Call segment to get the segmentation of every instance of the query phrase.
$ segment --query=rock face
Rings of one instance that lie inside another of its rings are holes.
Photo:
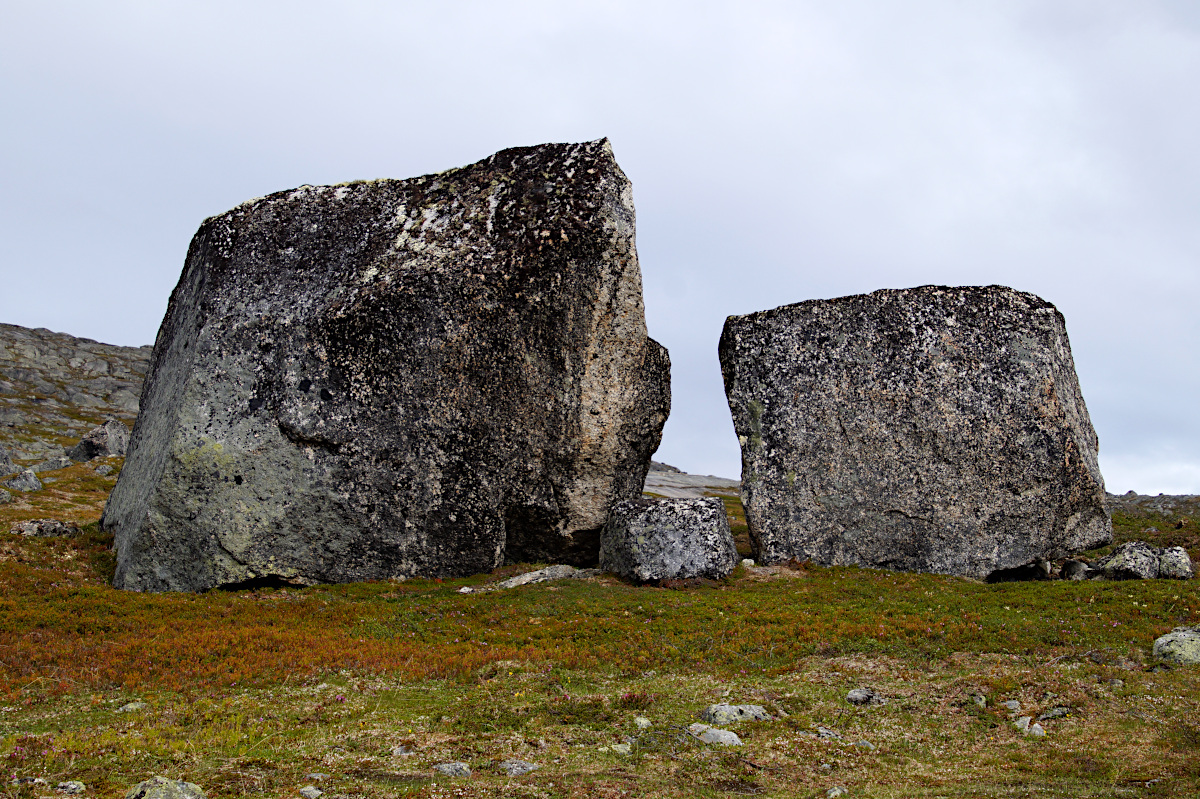
[[[615,504],[602,534],[600,553],[600,568],[640,582],[700,577],[720,578],[729,574],[739,561],[722,500],[715,498],[675,499],[654,499],[638,497]]]
[[[1094,570],[1098,576],[1112,580],[1147,579],[1191,579],[1194,575],[1194,569],[1187,551],[1181,547],[1159,548],[1142,541],[1131,541],[1121,545],[1118,549],[1098,562]]]
[[[742,491],[750,535],[760,563],[796,559],[978,577],[1105,544],[1112,539],[1094,433],[1078,385],[1063,318],[1052,305],[1033,295],[1001,287],[924,287],[795,304],[726,320],[719,350],[727,395],[742,450]]]
[[[519,560],[595,564],[601,531],[613,502],[638,495],[669,409],[669,363],[666,350],[646,336],[630,184],[603,141],[506,150],[474,165],[420,178],[304,187],[254,200],[204,222],[196,235],[156,342],[129,453],[102,520],[115,534],[117,586],[139,590],[196,590],[266,581],[305,583],[474,573]]]
[[[86,461],[94,458],[126,455],[130,431],[120,420],[111,419],[90,431],[66,454],[72,461]]]

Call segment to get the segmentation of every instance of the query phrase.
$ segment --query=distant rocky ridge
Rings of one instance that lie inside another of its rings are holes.
[[[0,446],[10,451],[14,460],[25,465],[63,454],[88,431],[114,417],[131,426],[137,414],[142,383],[148,367],[151,347],[120,347],[41,328],[31,329],[0,323]]]

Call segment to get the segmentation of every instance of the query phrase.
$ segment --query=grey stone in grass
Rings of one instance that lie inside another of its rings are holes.
[[[595,565],[601,532],[614,502],[638,496],[669,410],[669,359],[665,349],[647,337],[631,189],[606,140],[509,149],[469,166],[408,180],[370,180],[331,186],[306,186],[249,201],[200,225],[157,338],[127,458],[105,509],[102,525],[115,535],[117,588],[204,591],[219,586],[360,581],[411,576],[466,576],[520,561]]]
[[[320,789],[312,785],[308,785],[299,789],[298,794],[305,799],[317,799],[324,794]]]
[[[461,762],[448,762],[434,765],[433,769],[446,776],[455,777],[467,777],[471,776],[471,770],[468,764]]]
[[[29,469],[38,474],[48,471],[52,471],[66,468],[70,466],[74,463],[71,459],[65,456],[52,458],[36,464]]]
[[[43,485],[33,471],[29,469],[25,469],[16,476],[5,481],[3,485],[11,489],[24,492],[36,491],[42,489]]]
[[[649,729],[653,724],[649,718],[642,716],[636,716],[634,719],[635,726],[639,729]]]
[[[852,690],[847,694],[846,699],[850,704],[858,706],[883,705],[887,704],[886,698],[869,688],[858,688]]]
[[[1192,627],[1180,626],[1155,640],[1153,647],[1153,654],[1156,659],[1187,665],[1200,663],[1200,626]]]
[[[817,737],[826,740],[843,740],[843,736],[836,731],[822,726],[817,726]]]
[[[833,786],[825,792],[826,799],[832,799],[846,795],[849,791],[847,789],[841,786]]]
[[[12,495],[6,490],[0,488],[0,504],[6,504],[12,502]]]
[[[114,712],[119,713],[126,713],[137,712],[143,710],[148,706],[144,701],[136,701],[125,704],[114,711]]]
[[[1147,579],[1154,579],[1158,577],[1159,565],[1159,554],[1158,549],[1142,541],[1131,541],[1123,544],[1114,552],[1098,561],[1096,569],[1104,578],[1112,580]]]
[[[732,731],[720,729],[715,727],[710,727],[699,734],[699,739],[706,743],[724,746],[742,746],[743,743],[738,735]]]
[[[1003,702],[1003,706],[1012,714],[1016,714],[1020,712],[1022,708],[1021,703],[1016,700],[1008,700]]]
[[[1180,546],[1161,549],[1159,556],[1159,571],[1158,575],[1160,579],[1192,579],[1195,575],[1194,566],[1187,551]]]
[[[531,772],[541,767],[535,764],[520,760],[503,760],[498,765],[510,777],[520,776]]]
[[[1031,723],[1028,727],[1025,733],[1032,737],[1044,737],[1046,734],[1044,727],[1038,723]]]
[[[10,452],[6,449],[0,446],[0,476],[5,476],[19,471],[18,467],[12,462]]]
[[[311,780],[319,782],[329,779],[329,775],[322,773],[310,773],[303,776],[307,780]]]
[[[57,783],[55,790],[59,793],[67,795],[77,795],[86,792],[86,784],[76,779]]]
[[[66,454],[72,461],[86,461],[94,458],[126,455],[130,439],[130,430],[125,424],[115,419],[110,419],[103,424],[92,429]]]
[[[81,531],[78,526],[53,519],[40,519],[38,520],[30,520],[13,524],[10,529],[10,533],[31,537],[69,537],[81,535]]]
[[[1070,716],[1073,712],[1071,708],[1063,706],[1056,706],[1038,716],[1038,722],[1042,721],[1053,720],[1063,718]]]
[[[1005,287],[922,287],[800,303],[726,320],[719,350],[726,391],[743,457],[742,497],[756,561],[768,564],[796,558],[821,563],[943,573],[979,578],[1108,543],[1113,537],[1097,455],[1097,439],[1080,391],[1062,314],[1041,298]]]
[[[1021,716],[1015,720],[1014,725],[1015,727],[1023,732],[1027,732],[1032,721],[1032,717],[1028,716]]]
[[[860,740],[856,742],[855,741],[854,746],[864,749],[868,751],[875,751],[877,746],[865,740]]]
[[[600,567],[639,582],[702,577],[717,579],[727,576],[737,566],[738,558],[723,501],[717,498],[659,499],[640,497],[615,503],[601,535]]]
[[[632,746],[628,743],[620,743],[610,746],[611,750],[616,753],[622,755],[630,755],[632,752]]]
[[[95,474],[99,476],[109,476],[114,470],[113,466],[109,464],[101,464],[94,469]]]
[[[971,698],[973,702],[977,707],[982,708],[987,708],[987,700],[985,696],[978,694],[974,694]]]
[[[161,776],[156,776],[131,788],[125,795],[125,799],[206,799],[206,795],[198,785],[180,780],[176,780]]]
[[[762,706],[751,705],[712,704],[700,713],[700,717],[703,721],[713,725],[724,725],[749,721],[769,721],[773,718]]]

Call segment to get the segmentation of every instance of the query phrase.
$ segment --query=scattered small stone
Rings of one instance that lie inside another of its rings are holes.
[[[713,727],[710,727],[699,735],[700,740],[707,743],[725,746],[742,746],[743,743],[738,735],[734,732]]]
[[[750,568],[755,567],[756,563],[754,559],[746,558],[741,560],[741,564],[743,567]]]
[[[329,779],[329,775],[322,773],[310,773],[305,775],[305,779],[314,781],[318,782],[323,781]]]
[[[688,731],[692,734],[698,736],[706,730],[710,728],[710,725],[697,722],[698,723],[693,723],[688,726]]]
[[[95,474],[99,476],[108,476],[115,470],[110,464],[101,464],[94,469]]]
[[[11,493],[4,489],[0,489],[0,504],[6,504],[12,501],[12,497]]]
[[[1108,685],[1113,688],[1119,688],[1124,687],[1125,684],[1124,681],[1118,678],[1112,678],[1106,681]]]
[[[540,768],[538,765],[519,760],[504,760],[497,765],[506,772],[509,777],[521,776]]]
[[[880,705],[886,704],[887,700],[873,690],[868,688],[858,688],[850,691],[846,697],[846,701],[853,705],[859,706]]]
[[[35,473],[58,470],[69,467],[73,464],[72,460],[64,455],[46,460],[35,465],[29,468]]]
[[[817,736],[822,739],[831,740],[842,740],[843,738],[839,733],[835,731],[822,726],[818,726],[817,731]]]
[[[468,764],[460,762],[448,762],[434,765],[433,768],[441,774],[452,777],[467,777],[471,776],[471,770]]]
[[[1041,724],[1033,723],[1026,729],[1026,734],[1032,737],[1044,737],[1046,733]]]
[[[13,524],[10,529],[10,533],[31,537],[45,537],[76,536],[82,534],[78,526],[51,519],[38,519]]]
[[[762,706],[754,705],[743,705],[716,704],[708,706],[700,715],[700,719],[714,725],[725,725],[747,721],[769,721],[773,719]]]
[[[1192,627],[1181,626],[1176,628],[1171,632],[1158,638],[1153,644],[1153,655],[1157,659],[1185,665],[1200,663],[1200,626]]]
[[[630,755],[632,750],[631,744],[626,743],[621,743],[612,745],[611,750],[616,753],[622,755]]]
[[[646,729],[652,726],[651,720],[643,716],[638,716],[634,718],[634,725],[640,729]]]
[[[834,786],[826,791],[825,796],[830,799],[834,797],[839,797],[847,794],[848,793],[847,789],[841,786]]]
[[[207,799],[206,795],[197,785],[180,780],[174,780],[161,776],[156,776],[130,789],[125,795],[125,799]]]
[[[1010,713],[1015,714],[1019,713],[1021,709],[1021,705],[1019,701],[1015,700],[1008,700],[1003,703],[1004,706]]]
[[[819,767],[823,770],[832,770],[832,768],[831,764],[827,763],[821,763]]]
[[[1038,716],[1038,722],[1043,721],[1063,718],[1071,715],[1073,709],[1063,706],[1056,706]]]
[[[861,740],[854,743],[854,746],[864,749],[868,751],[876,751],[876,746],[865,740]]]
[[[985,696],[977,694],[971,697],[974,704],[981,708],[987,708],[987,700]]]
[[[402,757],[406,758],[412,756],[416,753],[412,749],[404,745],[398,745],[391,750],[391,755],[395,757]]]
[[[135,701],[126,704],[115,710],[116,713],[125,713],[141,711],[147,707],[146,703],[142,701]]]
[[[1023,732],[1027,733],[1030,729],[1030,725],[1032,721],[1032,717],[1028,716],[1021,716],[1014,723],[1015,727]]]
[[[44,486],[31,469],[25,469],[15,477],[11,478],[3,483],[3,485],[14,490],[26,492],[39,490]]]
[[[87,787],[83,782],[75,780],[71,780],[58,783],[55,788],[57,792],[68,795],[75,795],[84,793]]]
[[[306,785],[298,790],[299,795],[305,799],[317,799],[324,794],[320,789],[312,785]]]

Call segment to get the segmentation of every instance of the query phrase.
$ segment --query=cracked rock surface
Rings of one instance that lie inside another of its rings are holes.
[[[701,577],[718,579],[730,574],[739,561],[723,502],[718,498],[662,499],[639,497],[622,501],[614,506],[601,538],[600,568],[640,582]]]
[[[1062,315],[1048,301],[1009,288],[925,286],[795,304],[726,320],[719,350],[727,396],[743,454],[742,495],[757,561],[771,563],[796,558],[826,564],[868,566],[985,578],[991,573],[1064,556],[1110,542],[1111,528],[1097,456],[1097,439],[1080,392]]]
[[[219,586],[350,581],[478,573],[508,562],[596,563],[601,530],[615,501],[638,496],[669,410],[669,363],[666,350],[646,336],[630,184],[605,141],[508,149],[467,167],[418,178],[303,187],[257,199],[205,221],[195,236],[155,344],[125,464],[102,521],[115,534],[117,587],[140,590],[204,590]]]

